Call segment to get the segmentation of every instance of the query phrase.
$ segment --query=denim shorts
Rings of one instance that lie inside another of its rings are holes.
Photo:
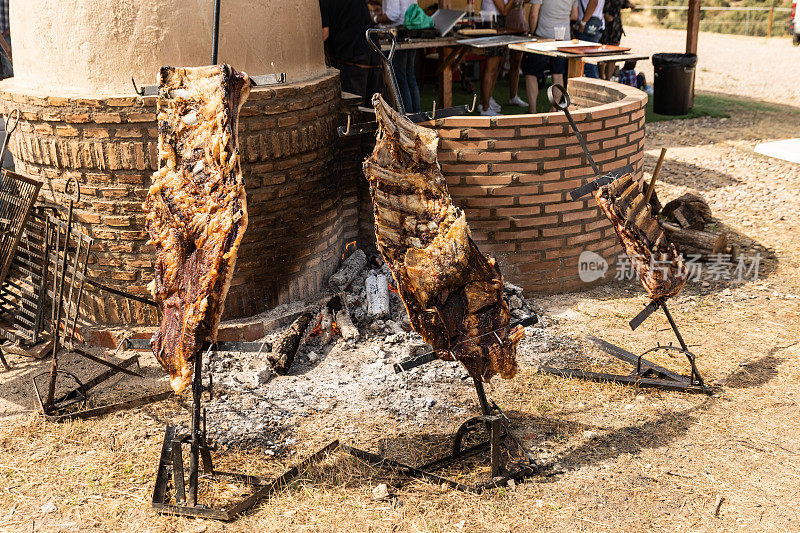
[[[529,53],[525,53],[521,65],[521,69],[524,75],[543,78],[546,70],[553,74],[566,74],[567,70],[567,62],[566,58],[558,58],[539,54]]]

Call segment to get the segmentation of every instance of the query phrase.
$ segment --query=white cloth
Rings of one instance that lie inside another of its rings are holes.
[[[410,6],[418,2],[415,0],[383,0],[382,11],[393,23],[399,24],[403,24],[406,12]]]

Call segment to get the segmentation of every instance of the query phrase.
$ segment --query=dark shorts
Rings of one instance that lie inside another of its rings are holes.
[[[484,56],[489,57],[504,57],[508,50],[507,46],[499,46],[497,47],[493,47],[485,48],[483,51]],[[499,30],[506,28],[506,17],[498,14],[497,16],[496,27]]]
[[[548,71],[552,74],[566,74],[567,68],[567,59],[552,57],[540,54],[529,53],[525,53],[521,65],[522,73],[528,76],[535,76],[540,78],[544,77],[544,73]]]

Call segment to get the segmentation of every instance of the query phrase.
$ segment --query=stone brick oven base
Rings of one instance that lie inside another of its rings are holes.
[[[356,180],[361,168],[357,153],[338,140],[335,130],[344,113],[338,74],[331,70],[324,77],[278,87],[253,90],[242,111],[239,131],[243,172],[248,196],[249,226],[239,253],[236,271],[228,297],[224,319],[255,315],[275,305],[318,293],[337,265],[346,242],[357,239],[358,220]],[[13,78],[0,83],[0,108],[4,114],[18,106],[23,118],[9,145],[18,171],[44,182],[43,200],[62,207],[68,204],[62,193],[67,179],[74,176],[81,184],[82,198],[74,212],[80,229],[95,239],[87,275],[94,280],[142,296],[153,275],[153,247],[148,245],[141,205],[149,186],[151,173],[157,168],[157,135],[154,97],[141,98],[132,96],[86,98],[40,95],[14,90]],[[91,322],[106,325],[152,325],[158,321],[154,308],[98,292],[89,286],[85,292],[83,316]]]
[[[439,159],[454,201],[465,210],[474,239],[483,252],[496,257],[507,280],[520,285],[529,293],[555,293],[591,286],[579,280],[578,259],[583,250],[595,251],[611,264],[621,249],[613,229],[590,195],[574,202],[568,195],[569,191],[593,179],[592,170],[562,112],[541,114],[492,117],[456,117],[437,120],[435,125],[440,135]],[[576,107],[571,113],[602,173],[631,164],[639,176],[642,171],[646,93],[617,83],[578,78],[569,80],[568,90]],[[597,284],[614,277],[611,270]]]
[[[272,307],[319,293],[337,266],[347,243],[357,241],[360,246],[374,246],[372,207],[360,164],[375,140],[367,137],[338,138],[334,127],[345,122],[345,113],[356,115],[358,99],[342,94],[336,72],[302,83],[253,91],[241,114],[240,147],[247,193],[250,225],[244,238],[223,319],[253,316]],[[620,249],[613,230],[590,197],[571,202],[567,192],[594,177],[562,113],[493,117],[454,117],[434,121],[441,138],[439,157],[452,197],[466,212],[474,238],[483,251],[498,258],[506,279],[531,292],[556,292],[585,287],[578,275],[578,258],[583,250],[595,251],[611,263]],[[153,247],[148,245],[141,206],[158,160],[154,99],[129,96],[88,98],[37,95],[14,90],[13,79],[0,82],[0,110],[5,113],[18,106],[23,118],[10,146],[19,172],[44,181],[43,198],[63,208],[67,203],[61,192],[68,178],[75,177],[81,184],[83,197],[75,210],[80,229],[95,239],[88,273],[92,279],[143,296],[153,275]],[[642,173],[645,93],[607,81],[570,79],[569,90],[578,109],[572,113],[602,171],[609,171],[629,163]],[[153,308],[87,288],[83,317],[102,327],[156,324],[158,318]]]

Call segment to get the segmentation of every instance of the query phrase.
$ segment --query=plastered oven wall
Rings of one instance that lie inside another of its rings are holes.
[[[61,95],[107,95],[132,92],[131,76],[142,84],[154,84],[160,66],[195,66],[211,64],[211,40],[213,20],[213,0],[11,0],[10,11],[16,87]],[[324,75],[325,69],[318,0],[226,0],[221,2],[219,60],[253,75],[272,73],[271,61],[276,71],[287,73],[289,82],[300,81]]]

